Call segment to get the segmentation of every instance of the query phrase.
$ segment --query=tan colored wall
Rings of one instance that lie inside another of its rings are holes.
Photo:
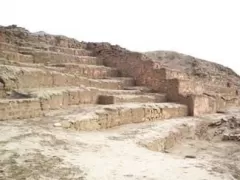
[[[0,100],[0,120],[20,119],[27,118],[31,118],[40,116],[41,112],[41,108],[40,103],[38,99],[25,99],[11,100],[7,99],[5,100]]]
[[[101,64],[102,62],[94,57],[84,56],[75,56],[62,53],[46,51],[32,51],[32,53],[31,53],[34,59],[34,63],[77,63],[84,64],[86,61],[87,63],[88,64]]]
[[[17,52],[17,50],[18,48],[14,45],[7,43],[4,42],[0,40],[0,50],[5,50],[10,51]]]
[[[8,60],[19,62],[29,63],[33,63],[34,59],[33,60],[33,56],[29,55],[26,55],[15,52],[9,51],[1,51],[0,49],[0,57],[2,57]]]
[[[124,86],[131,85],[134,83],[132,79],[115,80],[102,80],[100,81],[92,79],[88,79],[84,77],[80,77],[73,75],[69,74],[65,74],[58,72],[43,70],[35,68],[23,67],[0,65],[0,77],[3,81],[5,84],[5,89],[9,90],[13,89],[30,88],[56,87],[62,86],[78,86],[82,85],[101,88],[116,89],[122,89]]]
[[[4,98],[6,94],[5,95],[5,91],[4,84],[1,82],[0,82],[0,98]],[[0,80],[1,81],[1,78]]]
[[[43,110],[50,110],[54,109],[67,108],[67,107],[72,105],[89,104],[93,104],[97,103],[98,99],[98,95],[94,92],[90,90],[77,88],[78,89],[74,89],[64,90],[60,92],[56,93],[49,94],[47,97],[40,97],[40,101],[42,109]]]
[[[208,82],[206,81],[201,81],[194,79],[187,74],[177,71],[171,70],[164,68],[157,62],[150,59],[144,55],[136,52],[131,52],[121,48],[117,46],[112,46],[109,44],[93,43],[89,43],[87,46],[89,50],[93,51],[95,55],[102,59],[103,59],[104,64],[111,67],[115,67],[121,71],[123,76],[129,76],[133,77],[136,81],[137,85],[147,86],[158,92],[167,93],[168,100],[182,103],[188,105],[190,115],[198,115],[204,113],[216,112],[219,109],[228,105],[226,104],[233,104],[238,105],[238,101],[236,100],[226,103],[225,100],[219,100],[219,98],[213,97],[209,97],[203,94],[210,91],[209,87],[204,85]],[[229,94],[236,94],[236,90],[224,87],[218,87],[218,92],[223,92]],[[238,99],[238,96],[234,97]],[[213,82],[216,84],[218,82]]]
[[[205,84],[204,86],[205,92],[210,92],[210,93],[212,92],[218,94],[218,93],[232,95],[236,95],[237,88],[233,87],[229,87],[219,86],[209,84]]]
[[[55,64],[51,66],[53,67],[47,67],[48,69],[70,74],[85,77],[97,79],[103,79],[109,77],[116,77],[120,74],[119,73],[116,69],[112,68],[105,67],[101,66],[93,66],[85,65],[67,64],[61,64],[55,65]]]
[[[98,102],[98,94],[94,89],[93,91],[89,89],[83,88],[77,88],[73,89],[69,88],[71,89],[62,90],[51,92],[47,92],[47,90],[46,90],[42,93],[44,94],[38,93],[35,94],[36,98],[22,99],[1,99],[0,102],[0,120],[16,119],[20,119],[36,117],[41,116],[43,111],[58,109],[65,108],[72,105],[89,104],[93,104]]]
[[[142,54],[135,52],[131,52],[123,49],[117,46],[113,46],[106,44],[99,44],[89,43],[87,47],[95,53],[92,53],[104,61],[103,62],[106,66],[115,67],[120,70],[122,76],[129,76],[133,77],[136,81],[137,85],[144,85],[152,88],[156,91],[161,92],[167,92],[166,85],[166,79],[170,79],[178,77],[180,79],[189,79],[188,75],[184,73],[178,71],[162,68],[159,62],[154,61],[150,59],[146,56]]]
[[[123,105],[125,106],[120,105],[113,108],[109,106],[99,111],[95,114],[87,114],[76,116],[75,114],[75,119],[68,123],[67,128],[73,128],[77,130],[96,130],[110,128],[121,125],[125,124],[134,123],[146,122],[177,117],[182,117],[187,115],[187,107],[182,105],[174,106],[163,104],[152,104],[146,105],[136,104],[134,105]],[[71,114],[66,118],[71,120]]]

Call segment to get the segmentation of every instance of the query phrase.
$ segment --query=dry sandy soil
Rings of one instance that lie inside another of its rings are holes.
[[[34,119],[27,121],[0,121],[0,180],[36,180],[40,179],[47,180],[101,180],[138,180],[142,179],[151,180],[228,180],[240,179],[240,143],[230,141],[224,142],[219,138],[221,136],[212,137],[217,128],[207,130],[198,126],[199,122],[204,122],[204,124],[229,116],[240,116],[240,109],[223,114],[217,114],[205,116],[198,118],[192,117],[145,123],[128,125],[108,130],[91,132],[80,132],[54,127],[51,121],[51,117],[45,118]],[[182,136],[176,145],[171,148],[171,143],[166,144],[169,134],[176,138]],[[159,152],[155,149],[162,150],[165,152]],[[165,146],[161,149],[163,143],[164,140]]]

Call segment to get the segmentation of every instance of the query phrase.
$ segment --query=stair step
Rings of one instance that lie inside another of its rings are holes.
[[[25,118],[32,118],[41,116],[43,112],[42,113],[41,105],[39,99],[35,98],[25,98],[21,99],[0,99],[0,120],[22,119]]]
[[[3,42],[0,42],[0,50],[6,51],[10,51],[17,52],[18,49],[16,45],[15,47],[15,45]]]
[[[45,51],[32,51],[30,52],[24,52],[26,53],[30,53],[34,58],[34,63],[42,63],[46,64],[48,63],[52,64],[57,63],[76,63],[81,64],[98,65],[103,65],[102,60],[99,59],[95,57],[89,56],[81,56],[71,55],[59,52]],[[22,53],[24,53],[23,51]]]
[[[56,64],[53,64],[47,65],[53,67],[58,67],[59,71],[63,73],[67,73],[85,77],[97,79],[101,79],[109,77],[115,77],[119,76],[119,73],[117,69],[115,68],[108,67],[99,65],[87,65],[83,64],[67,63],[60,63]]]
[[[55,71],[62,73],[67,74],[84,77],[96,79],[105,79],[111,77],[117,77],[119,74],[118,70],[114,68],[104,66],[100,65],[93,65],[79,64],[69,63],[55,64],[51,64],[47,66],[43,65],[45,64],[28,63],[12,61],[8,60],[5,58],[0,58],[0,64],[5,65],[16,66],[21,67],[25,67],[36,68],[44,70]]]
[[[0,81],[0,99],[3,98],[7,97],[6,96],[6,92],[4,88],[4,84]]]
[[[61,52],[67,54],[79,56],[91,56],[92,54],[92,52],[84,49],[83,49],[67,48],[54,46],[50,46],[49,49],[51,51],[57,52]]]
[[[187,106],[179,104],[171,103],[152,103],[138,104],[130,103],[128,104],[119,104],[99,106],[91,108],[89,107],[85,109],[81,109],[81,112],[72,114],[70,115],[66,115],[55,117],[54,123],[65,128],[71,128],[77,130],[97,130],[110,128],[121,125],[125,124],[145,122],[171,118],[187,116],[188,113]]]
[[[126,95],[103,95],[99,97],[99,104],[109,104],[126,103],[134,102],[139,103],[153,103],[166,102],[166,96],[165,94],[149,93],[150,94],[132,95],[134,94]]]
[[[11,60],[5,59],[7,58],[1,58],[0,56],[0,64],[3,65],[15,66],[22,67],[29,67],[36,68],[40,68],[44,69],[45,65],[44,67],[44,64],[35,64],[31,62],[30,63],[28,62],[19,62]]]
[[[77,87],[72,86],[64,87],[40,88],[38,88],[16,89],[8,92],[6,98],[11,100],[11,102],[14,98],[15,100],[20,99],[28,99],[35,98],[39,99],[42,104],[42,106],[45,110],[50,109],[54,109],[65,108],[72,105],[87,104],[97,104],[99,101],[99,96],[102,95],[113,94],[118,95],[122,95],[137,94],[142,92],[130,90],[117,90],[103,89],[92,87],[86,87],[82,85],[83,86]]]
[[[118,90],[110,89],[106,89],[91,87],[88,88],[95,93],[99,95],[119,95],[134,94],[141,94],[142,92],[138,90],[124,90],[120,89]]]
[[[32,55],[27,55],[15,52],[9,51],[0,51],[0,56],[6,59],[7,60],[11,61],[20,62],[33,63],[34,60]]]
[[[140,90],[141,92],[150,93],[154,91],[152,89],[145,86],[129,86],[131,87],[126,87],[123,89],[128,90]]]
[[[50,52],[62,53],[70,55],[83,56],[91,56],[92,52],[89,51],[84,49],[67,48],[63,47],[51,46],[48,46],[44,47],[40,47],[37,49],[33,47],[19,47],[18,50],[20,53],[30,53],[37,50],[41,50],[40,49],[44,51],[44,50]]]
[[[82,85],[99,88],[106,89],[122,89],[126,86],[134,85],[134,80],[131,78],[117,79],[90,79],[83,77],[79,77],[69,74],[64,74],[59,72],[53,71],[48,71],[43,69],[35,68],[23,67],[3,65],[0,65],[0,76],[5,84],[5,88],[11,90],[11,89],[34,88],[52,87],[73,86],[78,86]]]
[[[136,82],[135,84],[135,79],[131,77],[109,77],[106,79],[111,80],[121,81],[125,83],[124,84],[125,86],[121,89],[125,89],[123,88],[128,87],[135,86]]]
[[[124,87],[128,86],[132,86],[136,83],[135,82],[133,78],[111,78],[109,79],[90,79],[89,82],[90,80],[90,85],[88,86],[95,87],[105,89],[124,89]]]
[[[187,117],[180,117],[176,118],[172,118],[166,121],[157,121],[151,122],[151,124],[147,123],[143,123],[127,125],[117,129],[114,129],[115,134],[111,137],[117,139],[122,139],[129,138],[129,134],[134,135],[133,137],[135,141],[139,145],[152,151],[165,152],[187,138],[195,138],[199,129],[206,130],[208,128],[202,128],[208,126],[211,121],[209,118],[205,118]]]
[[[87,87],[60,87],[56,88],[28,89],[20,90],[16,90],[10,95],[10,99],[0,99],[0,120],[17,119],[21,119],[33,117],[37,117],[42,115],[42,111],[47,111],[51,110],[64,109],[68,108],[73,105],[90,104],[95,104],[99,101],[97,96],[103,92],[96,93],[95,89],[93,90]],[[126,102],[126,107],[130,106]],[[171,105],[173,103],[167,103],[167,105]],[[28,113],[23,113],[20,111],[25,111]],[[109,107],[108,105],[104,105],[104,107]],[[33,109],[35,111],[30,111]],[[136,107],[133,104],[132,106]],[[121,107],[123,106],[118,106]],[[116,90],[115,91],[116,94]]]
[[[33,63],[34,58],[36,63],[45,63],[48,61],[55,61],[52,63],[63,62],[75,62],[83,64],[102,64],[100,60],[96,60],[96,58],[91,56],[92,53],[89,51],[84,49],[80,49],[68,48],[52,46],[42,47],[42,50],[30,47],[18,47],[14,45],[6,43],[0,42],[0,54],[1,56],[6,58],[6,59],[15,61],[20,62],[24,62]],[[32,57],[34,56],[35,58]]]

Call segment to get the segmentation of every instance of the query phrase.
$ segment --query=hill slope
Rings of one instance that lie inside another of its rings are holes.
[[[213,78],[213,77],[220,80],[224,80],[223,79],[236,85],[240,85],[239,80],[240,80],[240,76],[231,69],[222,65],[208,61],[196,58],[191,56],[176,52],[170,51],[153,51],[149,52],[144,53],[150,58],[161,62],[162,66],[167,67],[171,69],[176,69],[187,73],[193,76],[199,77],[202,78]]]

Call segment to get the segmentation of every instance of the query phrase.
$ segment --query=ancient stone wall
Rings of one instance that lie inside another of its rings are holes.
[[[104,64],[111,67],[115,67],[121,71],[123,76],[129,76],[133,77],[136,81],[137,85],[147,86],[151,88],[157,92],[167,93],[167,97],[169,101],[173,101],[181,103],[188,105],[190,115],[197,115],[205,113],[211,113],[233,104],[238,105],[238,97],[237,90],[233,88],[227,87],[227,84],[225,82],[225,86],[217,86],[220,82],[213,80],[211,83],[206,80],[202,80],[192,77],[185,73],[170,69],[164,68],[157,62],[150,59],[141,53],[133,52],[124,49],[117,46],[112,46],[106,43],[87,43],[87,49],[93,51],[93,54],[102,59]],[[229,94],[234,96],[232,100],[227,100],[222,97],[222,94]],[[213,96],[209,96],[208,93],[212,93],[213,92],[216,94]]]
[[[0,100],[0,111],[1,117],[0,115],[0,120],[6,120],[24,118],[31,118],[40,116],[41,112],[42,114],[40,102],[38,99],[21,99],[15,100],[17,99],[12,100],[6,99],[4,100]]]
[[[164,68],[157,62],[150,59],[141,53],[133,52],[128,51],[117,46],[112,46],[109,44],[104,43],[100,44],[88,43],[87,48],[92,51],[93,51],[95,55],[103,60],[103,62],[106,66],[115,67],[120,70],[122,76],[129,76],[133,77],[136,81],[137,85],[143,85],[148,86],[152,88],[158,92],[166,92],[166,88],[164,88],[166,83],[166,79],[171,79],[175,78],[182,79],[189,79],[188,75],[179,71],[172,70]]]
[[[239,104],[238,99],[238,93],[237,89],[232,88],[231,84],[215,80],[220,78],[214,77],[210,83],[202,78],[197,79],[183,72],[165,68],[157,61],[154,61],[143,54],[129,51],[118,46],[113,46],[106,43],[87,43],[81,42],[62,36],[54,36],[43,33],[37,34],[31,33],[23,28],[17,28],[14,26],[4,28],[0,28],[0,46],[1,51],[0,54],[4,59],[13,60],[19,63],[40,63],[44,64],[65,63],[72,63],[81,62],[83,65],[85,61],[93,65],[98,65],[102,63],[107,66],[114,67],[121,72],[121,76],[129,76],[136,80],[136,85],[142,86],[146,86],[154,90],[155,92],[166,93],[168,101],[174,101],[188,105],[190,115],[196,115],[204,113],[214,112],[226,106],[231,106],[234,104]],[[4,86],[0,88],[0,96],[5,96],[5,90],[24,88],[40,88],[66,86],[73,86],[84,85],[92,87],[115,89],[121,89],[128,85],[133,85],[133,83],[122,83],[110,81],[87,80],[86,78],[77,78],[73,75],[62,73],[67,73],[67,71],[60,71],[64,68],[59,68],[58,72],[54,70],[54,67],[49,67],[49,70],[53,70],[51,73],[47,69],[21,68],[15,68],[8,66],[7,69],[0,69],[0,73]],[[51,102],[45,102],[54,108],[55,104],[66,101],[57,96],[51,98]],[[89,70],[84,69],[84,71],[92,71],[92,77],[97,77],[99,72],[96,68]],[[75,57],[72,55],[87,55],[85,54],[98,56],[94,57]],[[64,69],[69,71],[69,67]],[[223,83],[223,87],[218,85]],[[226,95],[231,95],[231,97],[226,97]],[[67,55],[62,53],[71,53]],[[45,52],[37,50],[45,50]],[[108,73],[116,73],[114,71]],[[49,52],[53,50],[56,52]]]

